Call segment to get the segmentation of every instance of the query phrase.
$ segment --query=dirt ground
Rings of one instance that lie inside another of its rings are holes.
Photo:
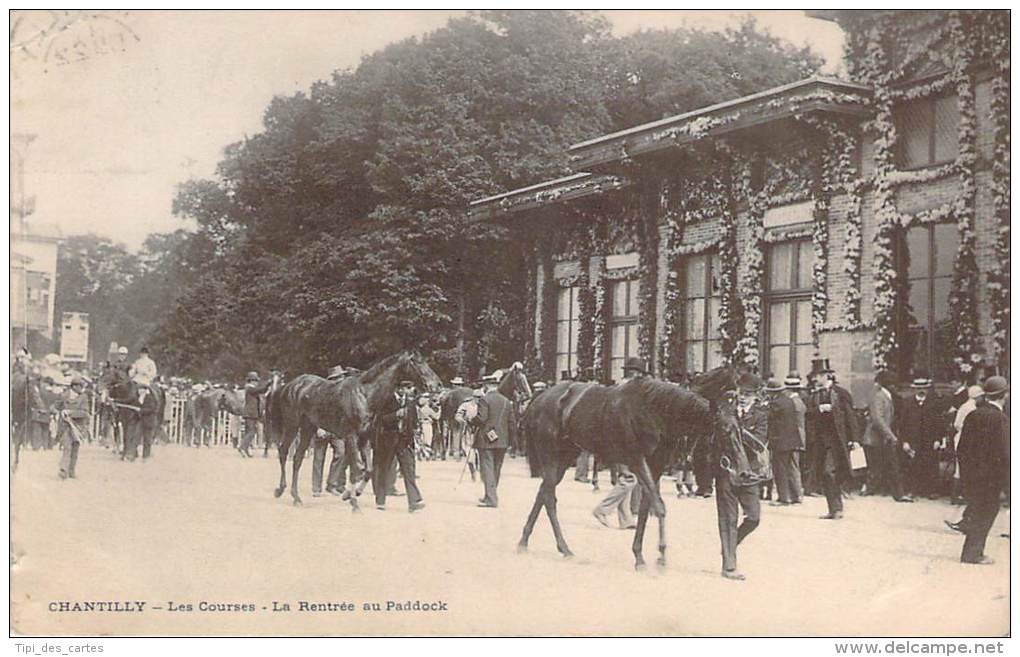
[[[825,500],[813,497],[797,508],[764,507],[761,527],[740,547],[739,560],[747,582],[722,580],[714,500],[675,498],[671,479],[662,482],[668,509],[669,564],[663,572],[654,566],[656,525],[650,523],[644,551],[650,569],[636,574],[630,552],[631,532],[601,527],[590,514],[600,497],[568,476],[558,490],[560,520],[576,558],[567,562],[556,553],[547,516],[541,515],[527,555],[514,550],[539,482],[529,479],[523,459],[506,460],[498,510],[476,508],[482,485],[459,480],[460,462],[420,463],[418,475],[428,508],[409,515],[404,497],[392,498],[386,512],[376,510],[367,495],[357,516],[336,497],[311,497],[309,458],[302,473],[303,508],[272,496],[279,475],[276,458],[245,460],[228,448],[159,446],[151,462],[123,463],[99,446],[82,448],[76,480],[60,481],[56,475],[59,452],[28,452],[12,481],[12,632],[33,635],[780,635],[1003,635],[1009,631],[1009,541],[998,536],[1008,528],[1008,515],[1001,513],[987,545],[994,566],[965,566],[957,562],[963,538],[942,526],[960,510],[943,502],[896,504],[887,499],[853,498],[847,502],[847,517],[838,523],[818,520]],[[62,602],[143,601],[143,612],[58,612],[49,607]],[[446,611],[386,611],[387,602],[419,601],[446,603]],[[298,611],[300,603],[353,603],[355,611]],[[202,611],[200,603],[252,604],[255,612]],[[169,611],[169,605],[192,605],[192,611]],[[382,611],[364,610],[365,603],[380,603]],[[291,611],[273,611],[274,604],[289,604]]]

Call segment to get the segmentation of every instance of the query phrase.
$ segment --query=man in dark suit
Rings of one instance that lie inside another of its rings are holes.
[[[258,434],[258,426],[263,413],[263,394],[268,391],[273,382],[273,378],[260,382],[258,373],[254,371],[248,373],[244,390],[245,396],[243,411],[243,418],[244,432],[241,443],[238,449],[242,456],[250,458],[251,454],[249,450],[253,440]]]
[[[510,422],[512,414],[512,403],[496,389],[498,382],[495,376],[485,377],[486,394],[478,401],[478,413],[471,422],[477,429],[474,446],[478,452],[480,471],[486,494],[479,501],[478,506],[486,508],[498,508],[498,486],[505,453],[510,445]]]
[[[895,403],[892,390],[895,380],[893,374],[887,370],[876,374],[872,398],[869,404],[868,423],[861,440],[868,466],[868,479],[867,488],[869,495],[885,490],[898,502],[913,502],[912,498],[904,494],[900,466],[900,452],[911,448],[909,444],[901,441],[892,430],[896,426]]]
[[[947,425],[945,414],[946,406],[941,399],[932,392],[932,381],[924,375],[918,375],[913,380],[910,387],[915,391],[915,395],[901,404],[897,419],[898,429],[897,433],[904,442],[909,443],[915,452],[909,468],[909,487],[914,496],[927,496],[934,499],[939,493],[938,468],[938,455],[933,444],[941,442],[946,433]]]
[[[414,446],[414,431],[417,421],[414,399],[414,384],[409,381],[402,381],[394,395],[383,407],[376,417],[376,444],[373,459],[373,488],[375,493],[377,510],[385,510],[387,490],[392,484],[390,480],[391,464],[395,459],[399,464],[411,513],[426,507],[416,482]]]
[[[806,410],[802,401],[795,397],[794,391],[788,389],[776,379],[771,379],[767,382],[765,390],[770,396],[767,427],[768,433],[768,442],[772,455],[773,473],[779,505],[801,503],[802,488],[797,454],[805,449],[805,440],[803,419]]]
[[[857,437],[856,415],[853,409],[852,398],[849,392],[836,384],[835,371],[829,366],[828,359],[814,359],[812,373],[820,375],[820,383],[812,393],[807,406],[807,414],[813,418],[812,426],[816,434],[818,449],[816,456],[815,471],[820,478],[828,506],[828,512],[821,519],[838,519],[843,518],[842,483],[852,478],[852,469],[850,464],[848,443]]]
[[[987,536],[999,511],[1001,493],[1009,484],[1009,418],[1003,411],[1008,384],[1003,376],[991,376],[984,382],[983,389],[986,402],[970,413],[964,422],[957,454],[961,467],[968,504],[965,514],[967,520],[963,528],[966,536],[961,555],[961,563],[990,565],[994,561],[983,554]]]

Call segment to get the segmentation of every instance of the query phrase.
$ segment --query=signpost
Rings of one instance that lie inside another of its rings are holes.
[[[60,356],[65,361],[86,363],[88,359],[89,331],[89,314],[79,312],[63,312],[61,320],[61,327]]]

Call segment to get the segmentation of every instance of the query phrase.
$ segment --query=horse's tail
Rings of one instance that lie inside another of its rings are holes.
[[[538,438],[534,429],[537,423],[534,417],[537,414],[534,402],[525,411],[520,419],[518,430],[522,438],[524,438],[526,457],[529,466],[531,478],[536,478],[541,477],[544,463],[540,448],[541,442]]]
[[[278,388],[268,392],[265,414],[265,440],[267,445],[276,444],[280,444],[280,439],[282,410],[281,406],[282,388]]]

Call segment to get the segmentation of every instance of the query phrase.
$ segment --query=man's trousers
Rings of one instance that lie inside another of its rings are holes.
[[[983,556],[987,537],[999,511],[999,490],[994,488],[987,488],[974,492],[969,501],[964,513],[965,522],[963,528],[966,536],[961,555],[961,562],[972,563],[980,561]]]
[[[802,501],[803,491],[799,461],[799,454],[797,450],[785,450],[773,452],[773,472],[779,502],[792,503]]]
[[[483,503],[498,507],[498,494],[497,490],[500,479],[501,471],[506,449],[500,448],[478,449],[480,472],[485,491]]]
[[[722,567],[724,571],[732,571],[737,569],[737,559],[736,554],[737,546],[760,524],[760,485],[733,487],[727,473],[716,476],[716,501],[722,558]],[[739,511],[743,510],[744,518],[738,527]]]
[[[401,473],[409,506],[413,506],[423,499],[416,482],[414,446],[408,440],[401,436],[387,435],[380,435],[377,444],[377,449],[373,456],[374,460],[373,486],[377,505],[385,505],[388,485],[393,482],[388,481],[393,462],[399,463]]]
[[[327,448],[332,448],[332,456],[327,478],[326,491],[342,491],[345,486],[345,451],[344,440],[329,432],[324,438],[317,435],[314,439],[312,473],[312,487],[313,493],[322,493],[322,478]]]

